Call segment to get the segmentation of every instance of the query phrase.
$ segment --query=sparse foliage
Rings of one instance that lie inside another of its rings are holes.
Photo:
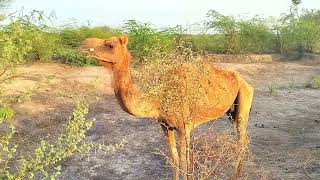
[[[102,39],[111,37],[120,34],[119,30],[105,26],[90,28],[85,26],[81,27],[74,27],[70,26],[72,27],[67,27],[63,28],[58,32],[60,39],[61,43],[64,47],[65,48],[72,48],[70,49],[78,48],[81,44],[81,42],[86,38],[90,38],[88,37],[95,38],[102,38]]]
[[[2,13],[1,10],[6,7],[10,5],[9,4],[13,1],[11,0],[0,0],[0,18],[0,22],[2,20],[1,17],[3,14],[1,14]]]
[[[208,30],[213,30],[213,34],[215,34],[215,37],[220,37],[218,40],[222,47],[219,48],[222,53],[230,54],[249,53],[262,53],[273,49],[274,39],[274,35],[266,22],[267,20],[257,17],[247,20],[239,19],[234,18],[236,17],[223,15],[216,11],[212,10],[207,13],[207,20],[205,24]]]
[[[7,120],[11,120],[14,116],[15,114],[14,110],[8,107],[1,107],[0,110],[0,124],[4,123],[3,122]]]
[[[320,89],[320,76],[316,76],[314,77],[309,81],[307,82],[305,86],[308,88]]]
[[[301,4],[301,0],[291,0],[293,5],[297,6],[297,5]]]
[[[84,66],[93,65],[97,65],[97,62],[94,60],[90,58],[84,57],[83,55],[76,51],[71,49],[61,49],[57,51],[57,55],[58,57],[63,63],[74,66]]]
[[[129,35],[130,39],[129,48],[135,57],[137,57],[139,60],[138,64],[144,64],[150,61],[161,57],[170,52],[174,50],[174,39],[170,31],[160,31],[155,28],[153,28],[151,24],[145,23],[141,23],[134,20],[130,20],[125,23],[123,28],[125,32]]]
[[[80,103],[75,110],[72,117],[56,141],[42,140],[30,157],[24,156],[23,154],[19,155],[17,149],[19,145],[14,143],[13,137],[15,136],[16,130],[13,125],[9,125],[9,129],[7,133],[0,136],[0,177],[7,179],[31,179],[41,176],[51,179],[56,179],[61,171],[61,166],[58,166],[60,162],[68,158],[77,154],[86,154],[94,146],[85,142],[85,133],[92,127],[94,120],[87,121],[85,117],[88,112],[88,105],[84,103]],[[8,121],[13,115],[12,110],[8,109],[1,109],[1,116]],[[14,167],[9,164],[13,161],[16,163]],[[5,125],[2,121],[1,126]],[[21,162],[21,164],[17,162]]]
[[[278,95],[278,87],[275,83],[271,83],[268,88],[269,89],[269,93],[272,95]]]

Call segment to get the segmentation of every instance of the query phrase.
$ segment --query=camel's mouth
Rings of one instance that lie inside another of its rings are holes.
[[[99,57],[100,56],[96,56],[92,55],[94,56],[87,56],[97,60],[100,65],[106,65],[106,64],[110,65],[114,65],[116,63],[108,59]]]
[[[84,48],[82,47],[80,51],[81,51],[81,52],[85,57],[92,58],[98,61],[99,64],[106,64],[106,63],[111,65],[115,64],[115,62],[107,58],[102,57],[98,55],[95,53],[95,49],[93,48]]]
[[[99,59],[95,58],[96,59],[98,59],[96,60],[100,63],[98,64],[105,65],[103,64],[113,65],[116,63],[114,62],[113,62],[107,59]],[[93,58],[95,57],[91,57]]]

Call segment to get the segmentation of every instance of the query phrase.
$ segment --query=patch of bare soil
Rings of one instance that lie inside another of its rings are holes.
[[[171,179],[171,168],[165,157],[159,152],[166,151],[167,144],[161,128],[154,120],[144,119],[138,119],[122,111],[114,96],[110,87],[111,83],[111,74],[99,67],[74,68],[58,64],[33,64],[35,65],[19,67],[19,72],[23,73],[19,78],[6,85],[7,95],[17,113],[15,120],[21,144],[25,144],[24,148],[31,149],[43,138],[50,134],[56,134],[67,121],[73,110],[76,101],[85,98],[91,102],[89,118],[93,117],[97,120],[88,134],[88,141],[106,144],[119,142],[125,138],[127,142],[123,149],[112,152],[93,151],[89,156],[72,158],[62,164],[63,171],[59,179]],[[249,130],[251,141],[251,153],[247,167],[251,171],[246,173],[245,179],[257,179],[257,174],[252,177],[252,173],[264,173],[266,179],[320,179],[320,89],[305,89],[305,83],[316,75],[320,76],[320,66],[308,66],[295,63],[271,62],[273,63],[239,64],[214,64],[218,66],[225,67],[239,71],[255,88],[255,93]],[[206,131],[210,126],[222,132],[230,128],[229,120],[225,117],[214,123],[209,123],[200,127],[201,131]],[[277,94],[272,96],[269,92],[271,83],[275,83]]]

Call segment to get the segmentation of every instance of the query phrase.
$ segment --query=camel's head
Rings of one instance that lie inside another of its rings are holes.
[[[89,57],[91,57],[99,61],[99,63],[108,68],[120,67],[125,64],[128,64],[129,52],[128,54],[127,46],[128,40],[127,36],[123,35],[121,37],[117,38],[118,37],[113,37],[108,39],[88,38],[84,40],[81,47],[80,48],[81,53]]]

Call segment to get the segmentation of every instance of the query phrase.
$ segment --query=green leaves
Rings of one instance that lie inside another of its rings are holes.
[[[85,27],[68,27],[60,29],[58,33],[60,38],[61,44],[66,48],[77,48],[81,45],[82,41],[86,38],[99,38],[104,39],[119,35],[120,33],[117,29],[111,28],[107,26],[103,26],[91,28],[87,27],[83,26]]]
[[[57,57],[63,61],[63,63],[73,66],[84,66],[97,65],[97,61],[91,58],[88,58],[84,56],[79,52],[74,50],[68,49],[59,49],[57,52]]]
[[[295,14],[285,16],[282,20],[283,24],[280,28],[280,40],[282,44],[281,51],[282,52],[286,53],[290,52],[295,51],[302,53],[306,51],[311,53],[315,50],[320,48],[319,42],[320,40],[320,11],[309,10],[304,10],[301,15]]]
[[[266,22],[266,20],[258,17],[255,17],[247,20],[241,19],[237,19],[232,16],[223,15],[216,11],[210,10],[207,14],[207,20],[204,24],[208,30],[213,30],[213,34],[215,34],[216,40],[219,36],[219,43],[213,43],[218,44],[223,44],[218,50],[218,52],[222,50],[222,53],[230,54],[247,53],[249,52],[254,53],[261,53],[272,49],[274,41],[274,35]]]
[[[320,76],[314,76],[316,77],[312,77],[312,79],[307,82],[305,86],[305,87],[310,88],[316,89],[320,89]]]
[[[64,128],[56,141],[42,140],[40,144],[36,148],[32,156],[27,158],[23,157],[19,160],[22,162],[21,166],[17,166],[18,169],[13,171],[7,164],[14,158],[20,158],[16,156],[17,145],[13,143],[13,137],[16,131],[13,125],[10,126],[10,131],[3,136],[0,136],[0,177],[3,177],[7,179],[33,179],[37,175],[42,174],[47,179],[55,179],[61,172],[61,167],[58,163],[76,154],[87,154],[94,145],[85,142],[86,137],[85,133],[93,126],[94,119],[88,120],[84,117],[88,114],[88,104],[81,102],[77,106],[73,113],[73,115],[70,120]],[[1,116],[5,118],[11,118],[14,114],[12,110],[4,109],[0,109]]]
[[[0,110],[0,126],[4,121],[12,119],[14,117],[15,113],[13,109],[6,107],[1,107]]]
[[[210,39],[215,46],[214,52],[230,54],[247,53],[252,53],[279,52],[282,54],[293,52],[297,52],[302,53],[306,51],[312,53],[315,49],[319,49],[320,31],[320,11],[314,10],[304,10],[300,15],[298,12],[298,7],[294,6],[289,13],[284,15],[280,20],[270,20],[256,16],[250,19],[235,18],[232,16],[225,16],[213,10],[209,11],[207,15],[208,19],[204,24],[208,30],[212,30],[212,34]],[[296,3],[301,3],[297,1]]]
[[[25,57],[31,50],[32,49],[30,40],[25,37],[27,36],[24,25],[20,22],[16,21],[5,27],[1,33],[0,31],[0,60],[1,58],[0,68],[21,63],[25,61]]]
[[[293,5],[295,5],[296,6],[301,4],[301,0],[291,0]]]
[[[11,1],[12,0],[0,0],[0,8],[2,8],[8,6]]]
[[[156,29],[151,27],[151,24],[145,23],[141,23],[134,20],[130,20],[125,23],[123,28],[128,34],[130,38],[129,44],[129,48],[135,57],[139,58],[140,62],[137,63],[147,63],[149,60],[154,60],[174,50],[174,39],[172,35],[166,31],[160,31]]]

